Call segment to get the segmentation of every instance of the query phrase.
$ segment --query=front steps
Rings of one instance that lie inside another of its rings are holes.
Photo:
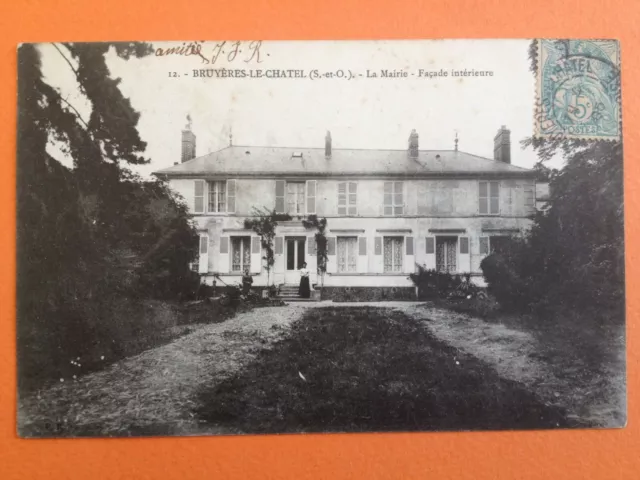
[[[286,284],[281,286],[278,294],[277,298],[282,300],[286,302],[307,302],[316,301],[318,300],[313,298],[313,290],[311,298],[302,298],[298,296],[299,285]]]

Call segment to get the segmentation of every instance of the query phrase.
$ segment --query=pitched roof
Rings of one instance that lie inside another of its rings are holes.
[[[529,176],[533,171],[521,167],[455,150],[421,150],[417,159],[410,158],[406,150],[338,149],[333,148],[331,159],[325,158],[324,148],[258,147],[239,146],[231,146],[153,173],[166,177],[222,175],[247,176],[261,175],[318,176],[376,175],[385,176],[422,176],[495,174],[500,175]]]

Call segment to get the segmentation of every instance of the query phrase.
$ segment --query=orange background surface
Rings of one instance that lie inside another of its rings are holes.
[[[426,2],[398,0],[391,2],[356,0],[326,0],[314,2],[298,0],[240,1],[189,0],[183,1],[111,0],[107,2],[86,0],[5,0],[0,17],[0,169],[0,247],[3,253],[0,268],[0,478],[83,478],[162,479],[207,478],[374,478],[539,479],[640,479],[640,426],[638,310],[640,306],[638,257],[639,253],[640,151],[640,97],[636,94],[640,76],[639,33],[640,1],[564,0],[528,1],[525,6],[513,1],[481,0]],[[41,41],[279,39],[526,38],[536,37],[563,38],[587,37],[614,38],[621,40],[625,170],[628,364],[628,427],[620,430],[527,432],[306,435],[139,439],[21,440],[15,434],[15,152],[16,130],[16,47],[19,42]]]

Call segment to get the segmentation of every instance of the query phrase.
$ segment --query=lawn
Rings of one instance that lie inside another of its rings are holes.
[[[418,321],[396,310],[389,308],[353,306],[309,309],[301,319],[292,324],[290,332],[280,341],[260,352],[254,361],[233,376],[216,385],[199,389],[197,411],[201,421],[238,433],[334,432],[442,430],[555,428],[578,426],[567,418],[562,409],[545,405],[519,383],[501,378],[489,365],[438,340]]]

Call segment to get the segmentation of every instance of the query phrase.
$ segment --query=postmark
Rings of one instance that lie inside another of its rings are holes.
[[[543,39],[538,41],[537,70],[537,101],[534,124],[534,135],[539,138],[564,138],[610,140],[618,140],[621,134],[620,81],[619,43],[615,40],[551,40]]]

